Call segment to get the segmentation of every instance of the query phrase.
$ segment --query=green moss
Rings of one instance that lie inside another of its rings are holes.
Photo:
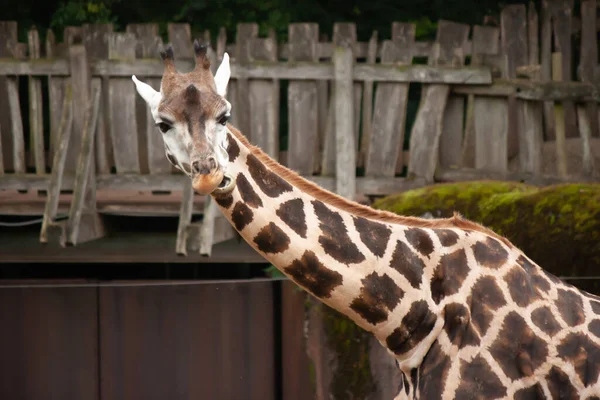
[[[360,328],[351,320],[340,313],[327,306],[323,305],[321,309],[323,323],[328,345],[335,353],[337,366],[332,378],[330,393],[335,400],[349,399],[364,399],[375,390],[375,384],[371,372],[369,358],[369,352],[370,334]]]
[[[526,185],[503,182],[467,182],[463,183],[435,185],[421,189],[387,197],[375,203],[374,207],[402,214],[419,216],[429,212],[436,217],[449,217],[456,210],[467,218],[478,222],[505,236],[545,269],[557,275],[568,276],[596,275],[600,265],[600,184],[567,184],[538,188]]]

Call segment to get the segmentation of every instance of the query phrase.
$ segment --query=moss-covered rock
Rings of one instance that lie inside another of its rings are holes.
[[[485,181],[486,182],[465,182],[449,184],[440,184],[387,197],[374,203],[372,207],[406,215],[422,216],[429,214],[435,217],[449,217],[456,211],[467,218],[480,223],[506,237],[545,269],[559,276],[586,276],[597,275],[600,270],[600,184],[566,184],[540,188],[517,183]]]

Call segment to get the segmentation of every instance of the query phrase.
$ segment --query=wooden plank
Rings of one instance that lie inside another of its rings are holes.
[[[136,95],[125,78],[112,77],[109,82],[110,128],[117,174],[128,173],[140,173],[140,165],[138,147],[137,129],[136,108]],[[136,39],[132,33],[113,33],[109,38],[109,59],[135,59]]]
[[[152,398],[238,399],[275,400],[275,350],[273,304],[273,282],[268,280],[251,281],[196,282],[192,285],[173,284],[156,287],[102,287],[99,292],[100,346],[101,393],[108,398],[125,398],[134,400]]]
[[[373,132],[368,149],[365,171],[365,176],[394,176],[398,164],[402,165],[402,149],[404,141],[406,113],[409,85],[393,83],[379,83],[376,92],[372,126]],[[412,63],[412,53],[415,35],[415,24],[394,22],[392,26],[392,40],[383,42],[381,64],[409,65]]]
[[[335,113],[335,129],[336,169],[336,193],[348,199],[353,199],[356,194],[356,144],[354,138],[353,88],[352,79],[352,71],[354,60],[353,54],[350,47],[340,46],[336,48],[334,55],[335,74],[334,91]]]
[[[439,146],[443,123],[443,119],[450,87],[447,85],[436,84],[423,87],[420,104],[411,133],[410,146],[411,155],[408,170],[408,176],[422,178],[428,181],[433,181],[435,169],[439,158]],[[464,61],[463,49],[470,30],[469,26],[448,21],[439,20],[436,40],[437,44],[428,60],[429,65],[462,65]]]
[[[251,135],[250,122],[249,87],[247,77],[237,77],[236,84],[236,99],[235,108],[231,108],[235,110],[237,127],[248,136],[250,142],[254,139]],[[250,42],[258,36],[258,24],[254,23],[241,23],[237,25],[236,38],[236,47],[234,55],[236,62],[242,65],[248,64],[250,60]]]
[[[540,30],[538,14],[536,8],[535,2],[530,1],[528,5],[527,16],[527,35],[528,41],[527,45],[528,53],[528,65],[539,65],[540,63],[539,28]]]
[[[51,240],[49,232],[50,227],[55,221],[57,215],[60,193],[63,182],[63,176],[65,168],[65,164],[73,125],[72,123],[73,119],[72,96],[71,98],[70,88],[67,88],[62,106],[62,112],[60,124],[58,130],[59,135],[57,139],[57,145],[51,171],[51,177],[48,185],[47,196],[40,235],[40,243],[47,243]]]
[[[555,142],[557,169],[557,173],[559,177],[564,178],[567,176],[566,134],[565,106],[565,102],[560,103],[555,103],[554,110],[556,135]],[[559,81],[563,80],[564,75],[562,71],[563,62],[561,53],[557,52],[552,54],[552,80]]]
[[[286,165],[300,174],[310,176],[313,172],[315,163],[314,158],[318,156],[313,150],[318,147],[318,105],[319,107],[317,82],[311,81],[299,81],[293,80],[289,82],[287,99],[288,107],[288,154]],[[290,45],[289,62],[294,63],[298,61],[318,61],[316,50],[318,44],[319,34],[318,23],[296,23],[289,25],[288,32]]]
[[[25,147],[22,120],[18,89],[18,83],[16,79],[9,78],[5,80],[5,86],[7,90],[7,100],[10,119],[10,132],[12,139],[12,153],[13,169],[15,173],[25,173],[26,169],[25,154]]]
[[[191,38],[191,29],[189,24],[185,23],[170,23],[167,25],[168,37],[169,43],[172,45],[176,59],[184,59],[191,60],[194,58],[193,45]],[[187,71],[192,70],[189,67]]]
[[[47,163],[50,167],[53,163],[54,153],[59,144],[60,133],[59,129],[61,121],[62,107],[64,100],[65,87],[69,78],[48,74],[49,125],[50,132],[49,137]],[[61,62],[65,68],[65,72],[68,72],[68,62],[65,47],[63,43],[56,43],[55,33],[49,29],[46,35],[46,41],[45,45],[46,51],[46,57],[55,61],[58,57],[62,57]],[[45,61],[43,58],[37,61]]]
[[[600,101],[600,96],[594,86],[591,83],[551,81],[549,82],[533,81],[522,79],[513,79],[509,80],[499,79],[492,85],[481,86],[457,85],[452,87],[452,92],[465,95],[474,95],[492,97],[504,97],[511,96],[518,99],[533,100],[542,100],[559,101],[568,100],[580,102],[591,101],[597,102]]]
[[[501,15],[501,49],[503,54],[506,55],[507,67],[507,78],[516,78],[517,68],[528,64],[528,45],[527,22],[527,12],[525,4],[515,4],[502,7]],[[507,100],[508,104],[508,133],[507,156],[511,159],[517,155],[519,151],[519,127],[518,122],[519,114],[523,111],[518,109],[518,104],[515,97],[509,96]]]
[[[2,127],[0,124],[0,177],[4,175],[4,164],[2,148]]]
[[[543,133],[543,111],[542,104],[536,101],[518,100],[519,119],[519,157],[520,171],[537,175],[542,173],[542,155]]]
[[[78,145],[73,152],[78,155],[74,186],[74,191],[66,227],[67,236],[62,238],[62,245],[82,243],[100,237],[104,234],[102,224],[96,212],[95,196],[96,186],[94,156],[93,147],[97,123],[101,89],[98,81],[94,82],[92,89],[90,83],[86,48],[82,45],[72,45],[69,49],[72,68],[72,76],[71,80],[73,104],[73,132],[80,132]],[[68,147],[74,146],[75,142],[72,137]]]
[[[562,66],[561,64],[562,75],[561,80],[565,81],[569,81],[573,80],[572,65],[572,40],[571,36],[572,14],[574,0],[553,0],[552,3],[552,16],[555,51],[562,53]],[[575,104],[571,101],[563,101],[562,105],[564,109],[565,133],[566,137],[578,137],[577,122],[577,118]]]
[[[3,142],[1,147],[3,152],[4,167],[5,171],[15,171],[20,162],[19,160],[14,160],[15,145],[13,143],[14,137],[17,133],[13,132],[13,126],[14,122],[11,119],[11,109],[8,101],[2,101],[0,105],[0,124],[3,128],[4,133],[0,138]],[[14,21],[0,21],[0,58],[15,58],[15,53],[14,49],[17,42],[17,23]],[[7,74],[0,73],[0,98],[9,99],[9,81],[15,81],[12,77],[2,76]]]
[[[248,97],[250,133],[253,144],[258,146],[270,156],[276,158],[279,151],[279,122],[278,118],[279,114],[279,80],[264,80],[250,80],[248,83]],[[265,61],[277,62],[277,41],[272,30],[271,37],[265,38],[255,38],[247,42],[249,49],[249,62],[258,61],[256,62]]]
[[[364,168],[366,162],[367,154],[372,135],[373,102],[374,81],[372,79],[364,80],[363,90],[362,113],[362,133],[360,142],[357,163],[357,168]],[[366,63],[375,65],[377,52],[378,42],[377,44],[378,34],[375,30],[370,38]]]
[[[187,255],[188,245],[188,234],[187,229],[192,220],[192,216],[194,193],[192,186],[192,181],[186,175],[183,185],[183,190],[180,208],[178,225],[176,246],[175,250],[178,255]],[[209,200],[209,195],[204,198]]]
[[[550,7],[549,0],[542,0],[541,19],[541,31],[540,35],[541,45],[541,77],[542,81],[552,81],[552,13]],[[554,106],[552,102],[546,100],[543,105],[544,119],[544,135],[546,140],[554,140],[556,135],[555,128]]]
[[[579,79],[583,82],[593,83],[595,80],[596,70],[598,67],[598,52],[597,29],[597,20],[595,17],[597,8],[597,4],[596,0],[585,0],[581,2],[581,20],[582,24],[581,35],[581,47],[579,65],[580,76]],[[593,137],[600,137],[600,128],[598,118],[598,103],[589,101],[586,105],[588,115],[587,120],[590,125],[590,130]]]
[[[29,92],[29,111],[30,147],[33,151],[34,157],[34,165],[37,174],[45,174],[46,171],[44,143],[44,131],[42,93],[42,83],[40,78],[30,76],[28,80]],[[34,28],[28,32],[28,36],[29,56],[31,60],[36,60],[40,58],[40,43],[38,31]]]
[[[585,107],[579,106],[577,108],[578,120],[582,146],[582,171],[585,176],[592,177],[597,177],[596,175],[598,171],[592,152],[591,142],[592,136],[589,109]],[[597,114],[592,114],[592,116],[597,116]]]
[[[136,112],[138,128],[138,146],[141,157],[140,160],[140,167],[143,174],[148,172],[153,174],[169,172],[172,168],[165,155],[164,143],[161,135],[157,132],[151,112],[149,108],[141,96],[136,96]],[[159,29],[158,24],[128,24],[127,28],[127,32],[134,34],[137,40],[136,53],[136,58],[151,58],[156,57],[163,44],[158,31]],[[137,77],[157,90],[160,90],[160,78],[143,76]]]
[[[521,183],[539,186],[546,186],[564,183],[581,183],[583,182],[596,183],[598,178],[591,178],[584,176],[576,176],[561,178],[555,175],[533,175],[529,173],[520,172],[501,172],[482,170],[468,168],[454,169],[450,168],[448,169],[438,169],[436,172],[436,180],[440,182],[456,182],[477,181],[488,180],[521,182]]]
[[[30,282],[5,282],[0,292],[0,319],[4,328],[0,332],[0,368],[4,377],[0,380],[0,392],[5,399],[41,398],[50,399],[86,398],[92,400],[99,400],[98,348],[97,289],[92,287],[68,288],[35,287],[19,288],[19,284],[36,285]],[[80,283],[76,281],[56,281],[47,283]]]
[[[474,164],[475,168],[487,171],[502,172],[506,171],[508,162],[507,147],[508,125],[508,105],[506,101],[483,97],[478,99],[474,104],[474,112],[475,118],[474,122],[475,134],[475,160]]]

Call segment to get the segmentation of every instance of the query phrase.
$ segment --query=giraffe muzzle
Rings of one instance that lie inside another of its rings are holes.
[[[211,194],[215,196],[221,196],[229,194],[234,188],[236,184],[236,182],[235,177],[226,172],[225,172],[222,180],[218,187],[214,190]]]

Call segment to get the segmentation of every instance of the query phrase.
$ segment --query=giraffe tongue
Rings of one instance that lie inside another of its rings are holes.
[[[207,175],[196,175],[193,179],[192,186],[195,191],[200,194],[209,194],[219,186],[223,181],[224,176],[222,172],[216,172],[218,173]]]

